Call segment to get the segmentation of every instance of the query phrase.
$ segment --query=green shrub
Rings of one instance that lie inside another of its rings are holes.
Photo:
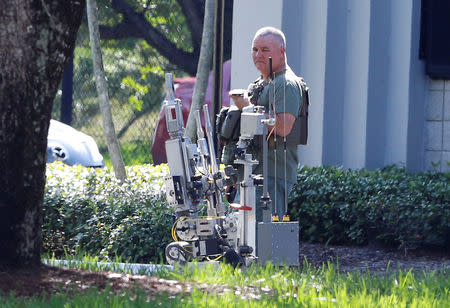
[[[364,169],[358,171],[346,170],[336,167],[320,167],[310,168],[306,167],[298,171],[298,182],[290,197],[290,213],[293,218],[299,221],[301,232],[300,236],[302,240],[309,241],[345,244],[365,244],[373,240],[380,240],[386,243],[406,248],[414,248],[428,246],[448,247],[450,243],[450,173],[440,173],[432,171],[413,174],[408,173],[404,168],[390,167],[380,170],[369,171]]]
[[[335,167],[304,168],[298,171],[298,183],[290,196],[290,216],[300,222],[300,240],[307,241],[340,244],[364,244],[376,240],[406,248],[412,248],[429,246],[450,247],[450,173],[425,172],[410,175],[402,168],[391,167],[380,170],[345,170]],[[168,208],[163,190],[164,177],[169,173],[166,165],[157,166],[147,165],[127,167],[128,181],[120,186],[113,173],[107,169],[95,169],[78,166],[72,167],[59,163],[47,164],[47,182],[44,201],[43,242],[45,252],[57,255],[83,253],[99,256],[105,259],[113,259],[117,256],[129,261],[147,263],[161,260],[166,246],[171,240],[170,233],[173,211]]]
[[[170,230],[172,223],[172,211],[168,208],[163,191],[163,180],[168,171],[167,166],[155,166],[147,165],[127,167],[128,181],[120,186],[112,171],[105,169],[97,169],[78,166],[69,166],[59,163],[47,164],[47,181],[43,209],[44,214],[43,229],[43,241],[44,251],[54,253],[58,256],[64,254],[84,253],[101,256],[105,259],[111,259],[119,256],[131,262],[140,262],[159,261],[163,255],[165,247],[170,241]]]

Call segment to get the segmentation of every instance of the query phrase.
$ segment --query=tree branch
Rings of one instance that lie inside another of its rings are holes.
[[[126,21],[111,27],[100,25],[99,28],[101,39],[123,39],[132,37],[133,38],[143,38],[142,34],[140,32],[135,26],[134,24],[127,21]]]
[[[198,1],[194,0],[176,0],[181,8],[184,15],[185,15],[188,26],[191,32],[191,36],[193,43],[196,47],[195,50],[198,50],[202,37],[203,26],[204,10],[202,6],[198,7]]]
[[[171,62],[184,70],[190,74],[194,75],[196,72],[198,59],[195,54],[186,52],[179,48],[148,22],[143,14],[137,12],[124,0],[112,0],[112,7],[118,12],[122,13],[127,20],[139,31],[141,37],[147,41],[152,46],[163,56]]]

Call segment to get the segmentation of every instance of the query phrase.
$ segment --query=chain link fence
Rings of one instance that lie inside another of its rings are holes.
[[[164,80],[164,67],[170,72],[182,73],[170,67],[166,60],[148,46],[142,47],[142,43],[131,41],[120,46],[102,46],[103,61],[108,85],[108,91],[116,133],[120,143],[125,164],[130,165],[146,163],[152,163],[151,148],[153,137],[164,96],[163,86]],[[96,86],[93,71],[92,57],[89,43],[87,39],[78,42],[74,53],[73,66],[73,86],[72,121],[70,125],[76,129],[93,137],[97,143],[107,165],[110,164],[106,141],[103,132],[102,119],[97,97]],[[60,87],[54,102],[52,119],[61,120],[61,107],[62,87]]]

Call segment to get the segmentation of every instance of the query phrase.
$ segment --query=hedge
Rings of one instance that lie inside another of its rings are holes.
[[[411,248],[435,246],[448,249],[450,242],[450,173],[427,172],[410,174],[403,168],[391,167],[380,170],[346,170],[336,167],[304,168],[298,171],[298,182],[290,196],[290,210],[291,220],[298,220],[300,225],[300,237],[302,241],[363,245],[375,240],[398,247]],[[166,245],[171,241],[170,230],[173,220],[173,211],[167,207],[163,185],[164,177],[169,173],[166,165],[153,166],[147,165],[127,167],[128,181],[120,186],[113,173],[107,169],[97,169],[53,163],[47,165],[47,180],[43,208],[43,247],[45,252],[59,255],[82,253],[98,256],[103,259],[113,259],[118,256],[125,260],[143,263],[161,261]]]
[[[59,163],[47,164],[47,180],[43,208],[43,247],[45,252],[59,256],[66,253],[71,254],[90,254],[107,260],[120,257],[124,260],[143,263],[160,261],[163,257],[165,247],[170,241],[170,230],[172,223],[172,211],[167,207],[163,188],[164,176],[169,172],[166,165],[157,166],[147,165],[127,167],[128,181],[120,185],[112,172],[107,169],[97,169],[78,166],[69,166]]]
[[[403,168],[392,166],[379,170],[346,170],[336,167],[303,168],[298,173],[298,182],[290,196],[290,211],[292,218],[298,220],[301,228],[300,237],[305,241],[341,244],[365,244],[374,241],[407,249],[412,248],[435,247],[448,248],[450,243],[450,173],[441,173],[433,171],[418,173],[409,173]]]

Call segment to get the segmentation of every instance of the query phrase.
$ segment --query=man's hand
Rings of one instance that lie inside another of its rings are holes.
[[[235,104],[239,109],[240,110],[250,104],[248,97],[247,91],[245,90],[238,89],[234,90],[229,91],[229,95],[232,99]]]

